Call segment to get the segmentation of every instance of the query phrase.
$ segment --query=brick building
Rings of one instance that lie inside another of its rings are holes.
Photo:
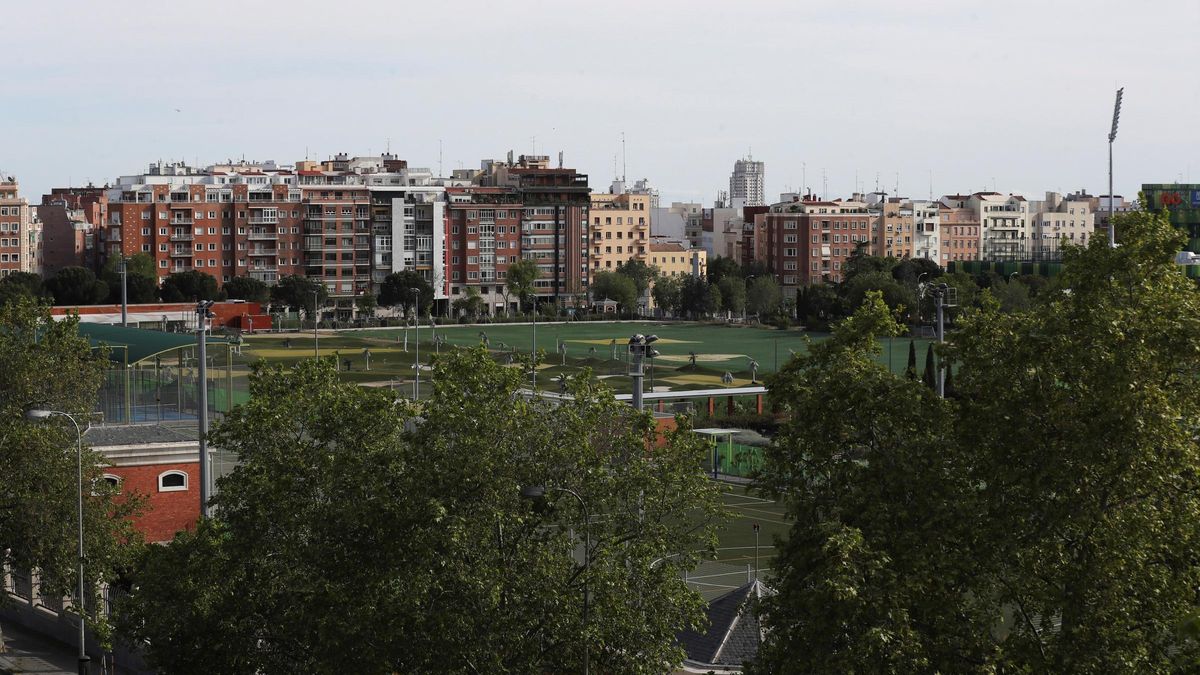
[[[650,240],[651,195],[625,192],[621,181],[615,181],[609,192],[592,194],[590,205],[591,264],[593,272],[612,271],[621,264],[633,260],[647,261],[648,247]]]
[[[871,240],[875,218],[864,201],[807,201],[796,197],[792,200],[773,204],[763,218],[763,233],[762,250],[755,256],[776,276],[786,293],[794,293],[799,286],[826,281],[837,282],[843,279],[845,260],[864,242],[872,252]]]
[[[940,265],[946,268],[951,261],[980,260],[981,228],[978,212],[973,208],[968,208],[967,203],[970,197],[966,195],[948,195],[941,198],[938,205],[940,242]]]

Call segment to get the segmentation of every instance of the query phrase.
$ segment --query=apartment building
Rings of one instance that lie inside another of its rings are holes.
[[[71,208],[64,199],[49,199],[51,195],[44,195],[42,203],[34,208],[42,227],[42,274],[48,278],[54,276],[60,270],[66,267],[80,266],[95,271],[99,270],[98,228],[88,217],[83,209]]]
[[[825,281],[836,282],[843,280],[845,261],[852,255],[859,244],[865,243],[872,252],[871,239],[876,218],[865,202],[855,200],[805,201],[798,198],[789,201],[773,204],[764,216],[764,233],[763,250],[758,260],[777,276],[783,288],[792,292],[799,286]]]
[[[911,208],[903,208],[905,200],[898,197],[885,198],[877,204],[879,209],[876,220],[876,233],[872,241],[877,255],[898,258],[907,258],[913,256],[914,220]]]
[[[1087,195],[1081,191],[1065,197],[1057,192],[1046,192],[1045,200],[1029,200],[1031,227],[1031,238],[1027,253],[1030,260],[1058,259],[1061,255],[1061,244],[1065,242],[1084,246],[1093,235],[1095,223],[1090,201]]]
[[[19,183],[15,177],[0,174],[0,276],[6,276],[14,272],[29,272],[40,273],[39,255],[40,251],[40,232],[27,200],[19,195]]]
[[[707,275],[707,253],[702,249],[688,249],[681,242],[675,241],[662,240],[656,238],[648,244],[649,253],[646,262],[651,265],[658,268],[661,275],[680,278],[690,276],[703,277]]]
[[[516,309],[518,300],[508,294],[506,286],[508,267],[520,260],[525,208],[519,190],[510,187],[452,186],[446,188],[446,226],[448,245],[444,254],[449,272],[448,289],[450,298],[456,298],[472,288],[480,294],[488,307],[499,312]]]
[[[945,268],[951,261],[964,261],[979,260],[981,253],[981,227],[978,211],[967,206],[970,195],[948,195],[942,197],[937,204],[939,218],[940,256],[939,264]]]
[[[736,161],[730,179],[729,197],[731,206],[738,208],[745,206],[756,206],[765,204],[765,166],[764,162],[753,160],[751,155]]]
[[[994,192],[978,192],[971,195],[966,201],[966,207],[974,210],[980,223],[981,243],[981,258],[987,260],[1020,260],[1025,258],[1031,236],[1029,204],[1024,197],[1017,195],[1005,195]]]
[[[621,264],[633,260],[646,261],[651,229],[652,198],[650,194],[625,192],[622,181],[614,181],[608,193],[595,193],[591,194],[589,216],[592,220],[590,228],[591,244],[590,257],[592,272],[611,271]]]

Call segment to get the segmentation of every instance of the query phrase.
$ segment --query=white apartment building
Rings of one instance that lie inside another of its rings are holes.
[[[927,259],[942,264],[940,240],[940,228],[939,202],[923,200],[911,200],[901,204],[901,212],[906,213],[911,217],[913,234],[912,257]]]
[[[1055,192],[1047,192],[1044,200],[1030,201],[1032,238],[1030,252],[1035,259],[1058,256],[1063,241],[1078,245],[1086,245],[1095,230],[1095,215],[1091,209],[1090,197],[1081,193],[1065,196]]]
[[[730,187],[729,191],[730,205],[739,209],[743,206],[759,206],[765,204],[765,164],[760,161],[754,161],[751,156],[736,161],[730,180]]]
[[[971,195],[966,201],[966,206],[976,212],[980,225],[981,257],[985,260],[1018,260],[1024,257],[1029,246],[1031,233],[1029,204],[1026,199],[1019,195],[1005,195],[994,192],[979,192]]]

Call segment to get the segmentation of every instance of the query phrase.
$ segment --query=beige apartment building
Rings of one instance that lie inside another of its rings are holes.
[[[613,271],[622,263],[632,260],[647,261],[650,238],[651,194],[623,192],[619,180],[608,193],[592,193],[589,212],[592,220],[589,230],[591,235],[590,258],[592,272]]]
[[[656,267],[662,276],[681,278],[689,276],[707,276],[707,252],[703,249],[697,248],[689,249],[684,247],[682,243],[674,241],[666,241],[656,239],[649,244],[649,255],[646,260],[647,264]]]
[[[40,273],[40,230],[35,225],[28,202],[19,195],[19,183],[13,176],[0,176],[0,276],[6,276],[14,272],[29,272]]]

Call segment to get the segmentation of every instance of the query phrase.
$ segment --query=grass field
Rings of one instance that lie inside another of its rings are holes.
[[[660,338],[655,345],[660,354],[653,362],[654,385],[659,391],[722,387],[722,375],[728,371],[734,378],[731,387],[751,384],[751,360],[757,361],[759,378],[777,370],[795,353],[806,352],[803,332],[765,328],[682,323],[630,322],[615,323],[575,322],[537,324],[536,347],[545,352],[544,367],[539,373],[539,386],[552,386],[553,377],[588,367],[620,394],[630,391],[624,358],[626,341],[633,333],[656,334]],[[342,362],[350,360],[350,369],[342,374],[345,380],[362,383],[411,383],[416,353],[417,330],[393,329],[322,331],[319,340],[319,353],[327,357],[337,355]],[[420,329],[421,362],[427,365],[435,352],[434,333],[451,346],[478,346],[484,333],[496,358],[504,362],[511,351],[528,354],[534,342],[533,325],[495,324],[484,326],[452,326]],[[258,359],[289,365],[313,355],[313,335],[293,332],[289,334],[260,334],[248,337],[239,361],[243,365]],[[901,372],[907,363],[908,339],[885,342],[880,361]],[[918,371],[923,365],[926,340],[918,339]],[[371,371],[367,371],[364,350],[371,350]],[[559,343],[566,345],[565,356],[557,351]],[[692,367],[690,352],[696,353],[696,365]],[[811,339],[822,340],[824,335],[812,334]],[[647,367],[648,388],[651,367]]]

